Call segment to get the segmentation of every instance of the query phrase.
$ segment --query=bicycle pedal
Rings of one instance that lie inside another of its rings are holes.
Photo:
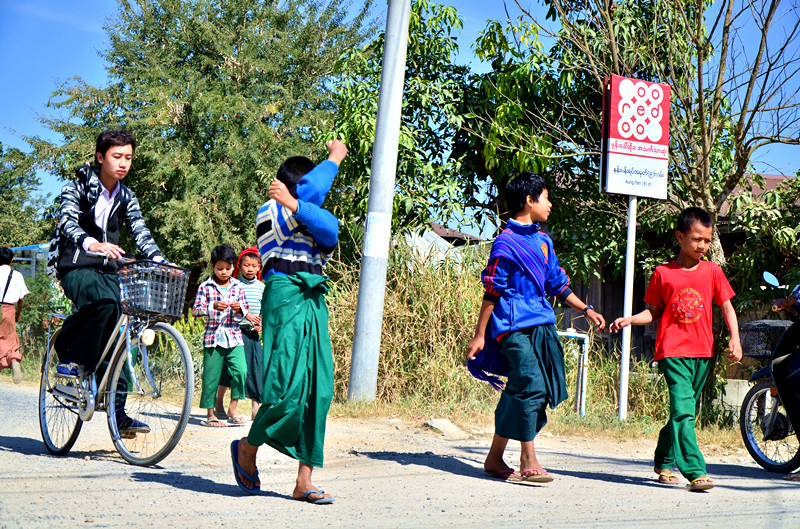
[[[84,372],[83,368],[79,365],[74,363],[59,363],[56,367],[56,376],[63,378],[70,379],[79,379],[83,377]]]

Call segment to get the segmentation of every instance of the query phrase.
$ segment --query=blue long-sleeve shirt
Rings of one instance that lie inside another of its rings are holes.
[[[508,332],[539,325],[555,323],[555,313],[547,297],[554,296],[565,298],[571,293],[568,276],[560,266],[554,251],[551,238],[539,230],[539,224],[524,225],[510,219],[506,229],[502,232],[493,245],[488,264],[482,273],[485,299],[496,303],[490,321],[491,335],[496,339]]]
[[[322,208],[321,205],[338,171],[338,166],[333,162],[326,160],[318,165],[298,182],[296,189],[298,200],[297,210],[294,214],[273,200],[266,202],[258,211],[256,227],[264,277],[277,273],[289,275],[302,271],[321,275],[323,266],[327,261],[338,241],[339,220],[328,211]]]

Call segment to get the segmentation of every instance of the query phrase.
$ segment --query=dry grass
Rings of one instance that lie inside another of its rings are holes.
[[[334,416],[357,417],[376,417],[395,416],[412,420],[445,417],[471,431],[492,428],[494,410],[499,394],[487,384],[472,378],[464,366],[466,346],[472,335],[483,292],[478,277],[487,257],[479,252],[466,252],[463,265],[422,263],[411,258],[407,250],[395,249],[389,264],[377,388],[377,403],[346,403],[358,289],[358,266],[334,260],[326,268],[332,279],[327,301],[330,314],[330,326],[335,368]],[[628,420],[617,421],[619,362],[618,353],[605,351],[605,342],[597,338],[591,344],[586,415],[582,420],[574,410],[577,363],[572,343],[565,345],[569,400],[549,413],[548,431],[558,435],[575,435],[616,438],[655,437],[666,419],[668,408],[667,390],[660,374],[644,362],[632,362],[630,372]],[[192,352],[198,399],[201,376],[203,320],[188,315],[174,325],[183,334]],[[737,428],[709,426],[697,429],[700,443],[732,447],[742,446]],[[26,382],[38,383],[40,359],[30,354],[23,361]],[[243,403],[242,412],[249,412],[249,404]]]
[[[421,264],[401,253],[391,261],[388,274],[376,395],[379,401],[388,403],[413,402],[422,409],[431,404],[444,409],[473,408],[477,402],[494,399],[494,390],[470,376],[464,365],[466,346],[473,334],[477,309],[481,303],[482,293],[476,278],[479,273],[477,259],[468,260],[460,269],[452,264],[432,265]],[[357,269],[340,263],[334,263],[332,289],[328,298],[330,313],[330,327],[335,364],[335,400],[342,401],[346,398],[358,291]]]

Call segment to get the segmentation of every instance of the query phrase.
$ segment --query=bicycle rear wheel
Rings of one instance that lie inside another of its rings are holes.
[[[77,404],[68,400],[55,389],[59,387],[66,391],[77,385],[77,381],[57,376],[56,367],[58,363],[57,356],[53,345],[60,332],[60,328],[53,336],[43,360],[39,396],[39,423],[43,441],[48,452],[54,455],[64,455],[70,450],[76,441],[81,429],[83,422],[79,417]]]
[[[188,422],[191,410],[194,385],[193,365],[188,347],[180,333],[170,325],[161,322],[151,324],[147,327],[156,333],[152,345],[147,345],[139,338],[132,339],[133,377],[128,367],[126,355],[120,355],[111,378],[107,400],[108,424],[116,449],[125,460],[134,465],[149,466],[157,463],[166,457],[178,443]]]

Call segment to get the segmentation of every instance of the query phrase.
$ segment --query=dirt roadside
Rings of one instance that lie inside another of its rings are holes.
[[[196,409],[186,433],[176,450],[156,468],[140,468],[127,465],[114,451],[102,413],[86,424],[73,450],[65,457],[57,458],[47,455],[40,438],[36,408],[37,388],[0,383],[0,481],[5,492],[0,497],[0,527],[195,527],[208,525],[230,527],[492,527],[673,527],[678,523],[700,524],[710,528],[800,527],[800,487],[760,469],[743,454],[706,450],[710,473],[718,482],[717,488],[707,493],[689,493],[683,487],[658,486],[651,471],[652,441],[614,441],[586,438],[560,438],[544,433],[536,440],[540,459],[559,479],[545,486],[506,483],[486,477],[481,466],[491,439],[485,434],[458,441],[449,440],[422,425],[396,419],[348,419],[332,417],[328,424],[325,468],[315,471],[315,482],[336,496],[336,504],[318,507],[290,499],[297,463],[265,447],[258,460],[264,492],[261,496],[244,496],[234,484],[228,450],[230,441],[245,435],[249,426],[209,430],[198,425],[203,414]],[[518,460],[519,449],[510,445],[507,462]]]

